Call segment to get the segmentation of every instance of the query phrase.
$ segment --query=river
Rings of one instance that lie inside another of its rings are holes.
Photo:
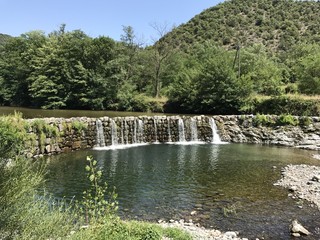
[[[222,145],[210,144],[148,144],[148,145],[123,149],[97,150],[80,151],[48,157],[49,169],[47,185],[48,191],[56,197],[63,197],[80,199],[82,193],[88,186],[85,175],[86,156],[91,155],[98,161],[98,166],[103,170],[104,178],[110,186],[115,186],[119,196],[120,216],[125,219],[147,220],[155,222],[161,219],[168,221],[172,219],[177,220],[183,219],[187,221],[192,220],[208,228],[212,227],[225,231],[231,230],[240,232],[240,236],[252,238],[269,239],[290,239],[289,226],[292,220],[296,218],[311,231],[317,233],[305,239],[319,239],[320,212],[309,206],[310,204],[301,200],[295,201],[287,196],[288,190],[273,185],[281,176],[281,168],[289,164],[307,164],[320,165],[319,161],[312,158],[312,152],[297,149],[241,144],[226,144]]]

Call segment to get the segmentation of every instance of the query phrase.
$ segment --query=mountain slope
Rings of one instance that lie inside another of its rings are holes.
[[[287,50],[294,44],[298,42],[305,42],[309,43],[320,42],[320,1],[304,1],[282,0],[230,0],[208,9],[197,15],[185,24],[181,25],[164,37],[173,37],[183,48],[196,42],[203,42],[209,40],[214,40],[218,45],[222,45],[228,48],[232,48],[237,45],[246,46],[256,43],[261,43],[274,51]]]
[[[6,43],[11,37],[12,36],[5,34],[1,34],[0,32],[0,46]]]

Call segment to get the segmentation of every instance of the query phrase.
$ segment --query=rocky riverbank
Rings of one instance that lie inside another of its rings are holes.
[[[289,165],[282,170],[282,179],[278,181],[275,185],[281,186],[289,189],[289,196],[296,199],[302,199],[306,200],[310,202],[314,205],[320,210],[320,166],[298,165]]]
[[[298,200],[305,200],[309,201],[311,205],[320,210],[320,166],[298,165],[289,165],[282,169],[282,178],[277,182],[274,185],[283,187],[288,188],[289,192],[288,196]],[[184,230],[192,235],[193,239],[200,240],[245,240],[248,238],[241,238],[237,231],[222,232],[218,230],[212,229],[207,229],[197,224],[195,224],[191,221],[187,222],[183,220],[177,221],[170,220],[169,222],[159,221],[159,224],[164,227],[174,227],[179,228]],[[298,222],[295,226],[291,226],[292,235],[297,237],[303,235],[307,235],[300,231],[297,232],[295,229],[297,225],[304,229]],[[298,220],[294,220],[293,223],[296,221]]]

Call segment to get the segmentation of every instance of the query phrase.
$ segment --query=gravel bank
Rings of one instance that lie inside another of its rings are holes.
[[[288,195],[294,198],[304,199],[315,205],[320,210],[320,166],[298,165],[289,165],[282,170],[282,179],[278,181],[275,185],[281,186],[289,189],[291,193]]]
[[[221,231],[212,229],[207,229],[191,222],[184,222],[184,220],[176,221],[171,220],[170,222],[161,222],[160,220],[160,225],[163,227],[172,227],[179,228],[191,234],[194,240],[249,240],[246,238],[242,238],[238,237],[238,233],[233,231],[231,231],[223,233]],[[162,239],[165,240],[170,240],[168,239]]]

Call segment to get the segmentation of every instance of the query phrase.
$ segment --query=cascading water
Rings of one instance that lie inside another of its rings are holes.
[[[96,138],[96,146],[99,147],[105,147],[105,141],[103,125],[101,120],[99,119],[97,119],[96,122],[96,129],[97,133]]]
[[[125,131],[124,126],[124,121],[121,121],[121,144],[124,144],[124,129]]]
[[[190,120],[190,127],[191,137],[191,141],[198,141],[198,136],[197,123],[197,119],[193,117]]]
[[[155,118],[153,119],[154,123],[154,129],[155,139],[155,143],[158,143],[157,128],[157,119]]]
[[[167,125],[168,127],[168,142],[172,142],[171,134],[170,123],[170,118],[167,119],[168,123]]]
[[[217,127],[213,118],[209,118],[209,122],[212,130],[212,143],[218,144],[222,143],[222,142],[218,133]]]
[[[115,149],[131,147],[149,143],[159,143],[165,141],[171,143],[176,142],[180,144],[199,144],[206,142],[202,140],[210,139],[211,143],[220,144],[224,143],[221,140],[218,134],[217,128],[213,118],[205,116],[187,117],[186,118],[173,116],[174,117],[169,116],[164,118],[155,116],[154,118],[143,117],[123,117],[111,118],[105,122],[101,119],[96,119],[96,133],[97,131],[95,149]],[[103,126],[109,124],[109,128],[104,128]],[[207,132],[208,127],[210,127],[212,131]],[[103,133],[108,130],[110,132]],[[108,140],[104,138],[108,136]]]
[[[179,118],[178,120],[178,124],[179,138],[179,142],[185,142],[186,140],[185,135],[184,122],[182,118]]]
[[[138,143],[143,143],[144,141],[143,137],[144,135],[144,125],[142,120],[141,119],[137,119],[137,139]]]
[[[124,119],[124,129],[125,137],[124,135],[125,139],[125,143],[128,144],[129,142],[128,134],[129,136],[128,131],[129,133],[128,125],[126,119]]]
[[[138,141],[137,138],[138,140],[137,133],[137,123],[138,119],[135,119],[134,122],[133,138],[133,142],[134,144],[138,143]]]
[[[111,124],[111,144],[114,145],[118,145],[118,141],[117,130],[117,126],[114,120],[112,119],[110,120]]]

